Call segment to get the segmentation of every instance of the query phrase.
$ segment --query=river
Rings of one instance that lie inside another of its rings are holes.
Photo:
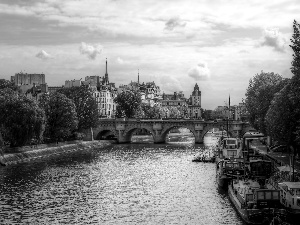
[[[113,145],[104,149],[91,149],[62,156],[50,158],[38,161],[9,166],[0,168],[0,224],[151,224],[243,224],[229,201],[227,194],[218,189],[215,176],[216,172],[216,165],[212,163],[191,162],[191,160],[203,145],[195,145],[190,142],[152,144],[146,143]],[[213,142],[212,137],[206,137],[204,141],[207,145]]]

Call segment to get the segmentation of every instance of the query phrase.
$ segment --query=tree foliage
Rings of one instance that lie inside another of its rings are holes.
[[[117,105],[116,110],[116,117],[122,118],[121,117],[133,118],[137,118],[142,117],[142,102],[140,93],[136,91],[126,91],[117,95],[117,96],[114,100],[114,101]]]
[[[40,142],[43,136],[45,121],[45,116],[44,112],[37,104],[34,100],[29,99],[25,96],[21,95],[9,88],[4,89],[0,90],[0,131],[2,134],[4,141],[10,143],[11,147],[22,146],[28,144],[34,138]]]
[[[295,147],[300,144],[300,51],[300,26],[295,20],[293,25],[294,31],[291,41],[292,45],[290,45],[294,52],[291,70],[294,75],[280,92],[276,94],[269,109],[266,117],[267,129],[270,134],[275,140]]]
[[[20,90],[18,86],[17,86],[12,82],[7,80],[1,79],[0,82],[0,89],[7,89],[7,88],[12,90],[15,91],[20,92]]]
[[[44,109],[46,117],[46,124],[45,137],[47,137],[54,141],[58,141],[59,140],[68,138],[75,129],[77,129],[77,125],[78,123],[76,109],[74,102],[63,94],[57,92],[55,93],[47,94],[43,94],[40,99],[40,104],[39,102],[40,107]]]
[[[287,84],[282,90],[275,94],[274,98],[272,101],[268,111],[266,115],[266,125],[268,134],[275,140],[280,143],[287,144],[291,144],[295,138],[295,134],[293,134],[293,130],[295,129],[296,125],[295,117],[294,113],[293,106],[289,98],[288,98],[290,90],[290,84]]]
[[[260,74],[256,74],[252,79],[250,79],[249,85],[246,92],[246,97],[245,102],[249,115],[250,124],[256,129],[264,133],[266,132],[265,116],[266,116],[268,110],[272,100],[275,94],[282,89],[287,82],[287,80],[283,79],[280,75],[272,73],[266,73],[262,71]]]
[[[78,130],[81,131],[85,129],[88,129],[92,127],[96,127],[98,124],[99,118],[98,107],[96,102],[93,96],[93,92],[92,91],[89,87],[85,86],[81,86],[79,87],[63,88],[59,90],[58,91],[58,92],[63,94],[73,101],[76,107],[76,111],[78,120]]]

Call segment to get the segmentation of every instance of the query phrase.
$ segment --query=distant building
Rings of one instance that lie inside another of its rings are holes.
[[[65,83],[64,87],[67,88],[76,87],[80,87],[82,84],[81,78],[80,80],[74,80],[76,79],[72,80],[66,80]]]
[[[20,73],[16,73],[14,77],[13,75],[11,78],[11,81],[15,83],[16,86],[27,85],[33,85],[35,83],[37,85],[41,84],[45,84],[45,74],[29,74],[21,72]]]
[[[17,86],[19,86],[22,93],[26,93],[26,91],[32,88],[33,88],[34,84],[36,86],[38,86],[46,84],[45,81],[45,74],[31,74],[20,72],[21,73],[17,73],[13,76],[11,76],[11,82],[12,82]]]
[[[118,89],[117,87],[117,92],[120,93],[124,91],[130,90],[133,91],[138,91],[141,95],[141,99],[143,103],[148,104],[152,106],[155,104],[160,104],[160,102],[162,99],[160,88],[160,87],[156,85],[154,81],[145,83],[140,83],[139,76],[139,72],[138,75],[138,80],[137,82],[133,81],[126,85],[120,85]]]
[[[202,117],[201,112],[201,91],[199,89],[199,85],[198,87],[197,82],[194,87],[194,91],[193,91],[191,96],[190,96],[188,108],[189,112],[190,118],[200,118]]]
[[[25,92],[24,92],[26,96],[27,97],[31,99],[33,99],[37,101],[39,101],[40,98],[43,94],[48,93],[48,88],[47,84],[41,84],[37,85],[34,83],[33,82],[33,86]]]
[[[175,94],[167,94],[163,93],[161,103],[162,101],[162,106],[183,106],[187,107],[188,106],[188,102],[184,95],[182,91],[177,92],[179,93],[175,92],[173,93]]]

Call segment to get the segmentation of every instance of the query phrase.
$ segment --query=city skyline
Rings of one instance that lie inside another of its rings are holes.
[[[67,80],[78,79],[94,75],[105,76],[105,59],[107,58],[110,81],[119,85],[137,81],[139,71],[140,83],[154,81],[166,94],[182,90],[188,98],[197,82],[202,93],[202,109],[214,109],[225,102],[231,95],[231,105],[237,105],[244,97],[250,78],[261,71],[277,73],[287,78],[293,77],[290,70],[293,53],[289,46],[293,31],[292,27],[293,19],[300,21],[300,4],[295,0],[288,1],[280,0],[264,2],[258,1],[231,1],[227,3],[218,0],[202,1],[126,1],[109,0],[93,1],[57,1],[53,0],[33,1],[17,1],[2,0],[0,4],[0,59],[1,63],[0,78],[8,79],[15,74],[22,71],[28,73],[45,73],[48,86],[61,86]]]

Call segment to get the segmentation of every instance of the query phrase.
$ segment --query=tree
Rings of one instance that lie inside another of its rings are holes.
[[[290,45],[294,52],[291,70],[294,75],[290,80],[286,86],[276,95],[271,105],[266,117],[267,128],[269,132],[276,141],[283,142],[289,145],[295,147],[293,148],[299,151],[297,147],[300,143],[300,77],[300,26],[295,20],[293,25],[294,31],[291,41],[292,45]]]
[[[148,104],[142,103],[142,108],[144,115],[145,118],[156,119],[162,118],[164,115],[163,107],[155,104],[156,105],[151,106]]]
[[[282,78],[280,75],[272,73],[266,73],[262,71],[260,74],[256,74],[249,82],[249,85],[246,92],[246,97],[245,101],[246,107],[249,113],[249,121],[252,126],[256,129],[264,133],[266,132],[265,117],[275,93],[281,90],[288,80]]]
[[[77,129],[78,120],[77,117],[76,108],[74,102],[63,94],[57,92],[55,93],[47,94],[43,94],[40,99],[40,104],[39,102],[40,107],[44,109],[46,117],[46,127],[45,136],[49,138],[53,141],[57,141],[61,139],[65,139],[69,137],[73,131]]]
[[[116,117],[119,117],[136,118],[141,112],[141,103],[142,105],[141,97],[140,93],[132,90],[133,91],[126,91],[119,94],[117,96],[114,100],[114,101],[117,105],[116,110]]]
[[[21,95],[9,88],[0,90],[0,131],[2,134],[4,141],[8,143],[13,147],[27,145],[34,137],[39,143],[42,139],[44,130],[45,120],[45,116],[44,112],[37,104],[34,100],[29,99],[25,96]]]
[[[93,93],[91,89],[89,87],[85,86],[81,86],[79,87],[63,88],[59,90],[58,91],[58,92],[63,94],[73,101],[76,107],[77,116],[78,120],[78,130],[81,131],[85,129],[88,129],[92,127],[97,127],[99,120],[99,116],[97,103],[93,97]]]
[[[290,90],[290,84],[287,84],[282,90],[275,94],[265,118],[267,131],[274,141],[275,140],[283,144],[292,145],[295,139],[295,135],[293,132],[296,127],[295,115],[294,114],[293,105],[289,98],[288,98]]]
[[[0,89],[6,89],[8,88],[14,91],[20,92],[20,90],[18,86],[17,86],[12,82],[7,80],[1,79],[0,82]]]

